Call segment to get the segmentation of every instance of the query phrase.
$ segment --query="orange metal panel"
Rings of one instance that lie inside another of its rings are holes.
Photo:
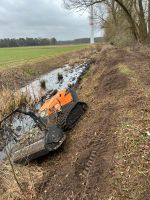
[[[60,110],[62,106],[63,106],[73,101],[73,99],[71,93],[68,93],[66,88],[60,91],[50,99],[47,100],[43,105],[39,111],[40,112],[45,111],[43,110],[47,110],[48,112],[49,117],[53,112],[54,111]]]

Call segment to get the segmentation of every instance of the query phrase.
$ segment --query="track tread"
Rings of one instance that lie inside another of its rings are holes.
[[[86,103],[80,102],[76,102],[78,103],[72,103],[68,105],[64,112],[60,113],[59,114],[57,118],[57,125],[63,129],[63,130],[67,130],[72,128],[76,121],[83,115],[86,110],[87,106]],[[70,115],[71,114],[72,114],[73,118],[71,120],[69,119]],[[71,113],[73,110],[76,112]]]

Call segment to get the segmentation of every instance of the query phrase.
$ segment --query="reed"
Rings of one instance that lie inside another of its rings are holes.
[[[63,79],[63,75],[60,73],[58,73],[57,76],[58,81],[61,82]]]
[[[13,90],[12,90],[5,88],[3,88],[0,92],[0,97],[1,95],[0,102],[0,120],[1,122],[2,118],[6,116],[12,112],[17,108],[24,104],[28,104],[29,106],[33,105],[34,102],[33,101],[31,98],[30,94],[28,92],[22,93],[23,92],[16,90],[17,91]]]

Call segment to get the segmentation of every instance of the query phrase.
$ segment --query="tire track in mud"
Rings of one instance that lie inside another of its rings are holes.
[[[72,199],[92,199],[92,197],[87,198],[91,184],[90,182],[92,181],[93,188],[90,197],[94,192],[94,187],[96,187],[97,182],[96,178],[94,174],[96,170],[98,174],[96,176],[100,177],[100,183],[98,184],[102,189],[103,193],[105,189],[103,185],[105,181],[103,175],[104,172],[110,168],[108,164],[105,162],[104,158],[108,151],[108,146],[110,142],[110,136],[111,138],[109,127],[110,129],[112,121],[111,118],[115,110],[111,104],[105,104],[101,110],[100,119],[101,120],[97,128],[93,130],[93,135],[89,132],[83,136],[89,138],[89,145],[87,142],[85,149],[81,149],[81,153],[76,161],[69,170],[65,165],[63,170],[57,172],[58,179],[54,179],[53,177],[49,177],[49,181],[46,181],[42,190],[43,195],[42,195],[44,199],[64,200],[65,199],[71,200]],[[49,191],[47,195],[43,192],[49,187],[50,181],[54,184],[50,190],[54,196],[52,196]],[[86,150],[88,154],[86,158],[83,157]],[[78,141],[81,142],[86,143],[86,138],[82,141]],[[66,179],[65,176],[66,172],[68,174]],[[80,122],[85,124],[86,121]],[[64,171],[64,176],[61,171]],[[62,193],[61,198],[60,195],[61,191]],[[101,116],[106,115],[103,117]]]
[[[96,137],[93,142],[94,143],[93,145],[93,149],[90,154],[89,158],[85,166],[85,168],[81,174],[80,172],[80,176],[83,178],[86,178],[87,176],[90,172],[91,168],[93,165],[95,160],[98,156],[99,152],[98,154],[99,150],[102,154],[103,151],[101,150],[104,150],[106,144],[105,144],[103,139],[101,139],[98,137]]]
[[[101,159],[102,161],[102,154],[106,152],[106,148],[105,150],[106,145],[105,141],[101,138],[101,139],[97,137],[96,137],[93,142],[94,142],[93,146],[93,150],[91,152],[88,160],[82,173],[80,174],[82,182],[82,188],[83,188],[79,198],[82,200],[84,200],[88,199],[88,189],[90,185],[90,177],[92,176],[93,168],[98,167],[99,169],[100,165],[99,165],[95,163],[97,159]],[[103,168],[103,164],[101,164],[101,168],[102,166]]]
[[[88,97],[88,103],[90,106],[86,119],[81,122],[75,129],[73,133],[77,135],[80,128],[83,132],[80,137],[76,140],[72,139],[71,142],[73,147],[68,150],[72,156],[75,160],[73,163],[71,158],[67,161],[63,159],[64,164],[56,169],[57,178],[50,178],[44,188],[48,190],[47,194],[45,198],[51,200],[82,200],[86,199],[91,200],[101,200],[108,199],[110,192],[111,194],[112,186],[110,182],[110,170],[114,168],[113,158],[115,150],[115,136],[113,134],[117,125],[117,119],[116,115],[118,110],[117,103],[116,94],[118,95],[127,86],[127,81],[126,77],[121,75],[118,70],[115,70],[111,67],[102,68],[101,71],[103,72],[101,76],[100,70],[98,65],[95,71],[93,68],[92,74],[85,83],[82,87],[80,92],[88,92],[88,90],[93,90]],[[97,82],[92,82],[95,75],[97,79]],[[91,88],[86,88],[89,83]],[[51,186],[49,182],[54,183]],[[81,96],[86,99],[86,96]],[[74,144],[77,142],[79,145]],[[78,154],[76,157],[76,152]],[[96,75],[100,75],[97,77]]]
[[[109,182],[115,180],[110,178],[113,176],[114,160],[113,158],[115,150],[115,133],[116,127],[121,125],[123,119],[121,115],[125,114],[125,109],[127,105],[123,105],[119,100],[124,100],[123,98],[132,94],[128,87],[129,87],[129,77],[126,75],[121,73],[114,65],[110,67],[106,67],[104,72],[99,80],[99,84],[96,90],[92,95],[94,100],[94,98],[98,99],[102,106],[95,110],[100,113],[99,116],[95,113],[95,115],[91,113],[92,116],[88,117],[98,118],[95,123],[88,124],[89,131],[83,139],[86,137],[90,138],[92,143],[91,145],[85,144],[85,149],[82,149],[77,161],[72,168],[70,172],[70,176],[64,183],[67,188],[62,185],[60,190],[64,192],[60,199],[62,200],[66,199],[71,200],[98,200],[113,199],[114,187],[118,197],[120,194],[113,182]],[[94,104],[90,98],[89,103],[93,108]],[[95,131],[100,134],[94,137],[94,130]],[[109,103],[104,104],[103,100],[107,102],[107,98],[109,101]],[[97,131],[95,126],[99,126]],[[124,184],[120,182],[120,187]],[[57,197],[53,199],[55,200],[59,199]],[[81,139],[79,142],[82,143]],[[124,109],[122,112],[122,107]],[[127,104],[131,102],[127,102]],[[89,127],[92,126],[92,128]]]
[[[91,147],[87,147],[89,148],[88,158],[86,159],[82,158],[82,153],[81,155],[81,164],[83,161],[84,165],[83,169],[75,175],[79,176],[77,175],[79,174],[80,184],[81,188],[79,194],[73,199],[82,199],[80,200],[89,199],[93,199],[95,190],[96,192],[97,185],[99,185],[99,189],[102,191],[101,196],[106,193],[105,192],[106,184],[107,184],[105,180],[105,173],[107,178],[108,174],[108,173],[112,167],[113,164],[112,161],[115,143],[115,141],[111,142],[114,138],[112,137],[110,128],[112,125],[112,119],[114,111],[115,113],[115,109],[114,105],[108,104],[107,104],[103,107],[101,115],[105,117],[103,118],[100,117],[101,121],[99,124],[99,131],[94,133],[94,139],[92,136],[91,140],[92,144]],[[105,159],[110,152],[111,156],[109,156],[109,164],[106,160],[108,159]],[[77,166],[76,171],[80,171]],[[95,199],[99,198],[97,197],[95,196]],[[102,112],[106,112],[105,114]],[[84,151],[82,152],[84,155]]]

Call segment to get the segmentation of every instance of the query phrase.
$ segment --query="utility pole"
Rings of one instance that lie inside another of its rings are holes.
[[[93,5],[91,5],[90,11],[90,20],[91,32],[90,43],[93,44],[94,44],[94,14]],[[91,4],[92,4],[93,0],[91,0]]]

